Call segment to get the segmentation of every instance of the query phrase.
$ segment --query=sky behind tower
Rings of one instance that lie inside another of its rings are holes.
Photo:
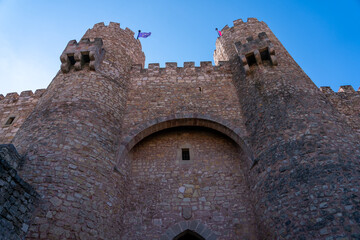
[[[332,0],[253,1],[231,0],[193,0],[171,1],[167,0],[97,1],[60,1],[36,0],[32,1],[22,0],[0,0],[0,94],[46,88],[61,67],[59,57],[69,41],[75,39],[79,41],[83,34],[96,23],[103,22],[107,25],[110,21],[119,22],[122,28],[128,27],[136,33],[140,29],[145,32],[152,32],[151,37],[141,40],[146,59],[145,67],[150,63],[159,63],[162,68],[166,62],[177,62],[179,67],[183,67],[183,62],[194,61],[196,66],[200,66],[200,61],[213,61],[213,53],[217,36],[215,28],[221,29],[226,25],[232,26],[232,21],[241,18],[245,21],[249,17],[254,17],[266,23],[300,66],[318,86],[330,86],[336,92],[340,85],[351,85],[357,90],[360,85],[359,71],[360,65],[356,56],[360,56],[360,22],[359,18],[360,0],[345,0],[341,2]]]

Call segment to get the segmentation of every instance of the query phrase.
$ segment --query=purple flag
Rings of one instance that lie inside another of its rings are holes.
[[[151,32],[140,32],[139,31],[138,36],[137,38],[142,37],[142,38],[146,38],[150,36],[151,34]]]

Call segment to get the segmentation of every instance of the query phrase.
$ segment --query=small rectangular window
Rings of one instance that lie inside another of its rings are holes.
[[[7,126],[11,125],[14,121],[15,117],[10,117],[5,124],[5,126]]]
[[[262,61],[270,61],[270,56],[268,50],[268,48],[263,48],[265,49],[261,49],[260,52],[261,57]]]
[[[84,63],[89,63],[90,61],[89,53],[87,52],[82,52],[82,55]]]
[[[254,53],[249,53],[251,54],[246,55],[246,58],[249,66],[255,65],[257,64],[256,59]]]
[[[190,160],[190,153],[188,148],[183,148],[182,151],[182,160]]]
[[[75,65],[76,61],[75,60],[74,55],[68,55],[68,59],[69,59],[71,65]]]

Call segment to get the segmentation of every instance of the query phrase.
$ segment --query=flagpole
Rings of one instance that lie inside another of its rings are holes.
[[[138,33],[137,38],[138,40],[141,30],[138,30]]]
[[[215,28],[215,30],[217,33],[220,38],[220,32],[219,34],[218,28]]]

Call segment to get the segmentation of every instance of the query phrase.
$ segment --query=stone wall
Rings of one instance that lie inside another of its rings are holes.
[[[359,170],[360,152],[358,135],[344,120],[340,113],[319,90],[290,56],[265,23],[250,18],[247,23],[235,20],[233,28],[224,29],[222,38],[217,40],[217,44],[224,53],[214,57],[228,55],[232,64],[233,77],[239,98],[244,120],[249,136],[249,147],[254,151],[254,164],[250,173],[251,190],[256,199],[255,210],[262,227],[258,229],[262,239],[308,239],[359,238],[359,213],[357,207],[359,200]],[[277,65],[270,61],[258,61],[256,54],[262,49],[256,49],[256,43],[264,31],[273,45]],[[245,61],[249,62],[248,56],[254,56],[252,65],[246,70]],[[241,45],[250,46],[254,48],[235,48]],[[250,52],[240,52],[246,49]]]
[[[255,217],[253,213],[251,197],[248,193],[248,185],[246,176],[248,170],[245,157],[238,145],[226,136],[207,128],[195,127],[184,127],[167,129],[152,135],[137,144],[131,151],[131,184],[128,200],[128,211],[123,221],[127,230],[122,239],[158,239],[173,225],[185,220],[190,221],[197,220],[212,230],[217,239],[257,239]],[[182,148],[189,149],[190,160],[182,160]]]
[[[32,91],[23,91],[20,95],[16,93],[10,93],[5,96],[0,95],[0,143],[10,143],[16,133],[30,113],[33,111],[39,99],[45,91],[45,89],[40,89],[35,91],[35,95]]]
[[[128,29],[121,29],[118,23],[110,23],[108,27],[101,23],[88,30],[78,45],[73,40],[68,44],[62,55],[62,64],[67,65],[70,61],[70,66],[65,66],[58,73],[51,83],[35,109],[26,120],[17,133],[13,141],[19,152],[26,156],[25,166],[20,173],[23,178],[34,186],[39,193],[44,196],[42,207],[38,212],[28,234],[28,239],[116,239],[123,229],[121,223],[124,212],[124,197],[127,191],[127,184],[124,177],[114,171],[116,150],[120,137],[129,80],[129,72],[133,64],[143,64],[144,57],[139,40],[134,39],[134,32]],[[91,67],[91,51],[85,58],[86,46],[93,47],[94,41],[98,50],[105,53],[97,59],[99,66]],[[99,37],[103,41],[96,41]]]
[[[33,218],[33,213],[37,206],[40,197],[36,191],[27,183],[20,178],[13,166],[17,166],[21,159],[13,145],[0,145],[0,239],[14,240],[20,239],[24,239],[28,231],[31,221]]]
[[[131,78],[124,122],[124,135],[137,126],[153,119],[179,114],[185,114],[193,113],[221,117],[236,125],[242,125],[241,114],[235,89],[231,79],[230,65],[224,61],[221,66],[212,66],[211,62],[201,62],[199,67],[195,67],[194,62],[186,62],[183,67],[178,67],[176,63],[166,63],[166,68],[160,68],[158,64],[149,64],[148,69],[143,69],[139,66],[134,66],[131,72]]]
[[[354,91],[353,86],[346,85],[339,88],[338,92],[334,92],[330,87],[321,87],[320,89],[325,95],[332,105],[344,116],[344,120],[360,135],[360,88],[356,91]]]
[[[178,68],[177,63],[166,63],[165,69],[150,63],[147,69],[143,68],[145,56],[131,29],[121,29],[118,23],[100,23],[89,29],[80,42],[70,41],[61,56],[61,69],[44,94],[27,92],[0,97],[1,141],[14,143],[24,158],[8,157],[1,173],[4,206],[15,213],[24,211],[24,222],[11,222],[11,216],[5,211],[3,226],[15,229],[17,236],[23,236],[29,226],[28,239],[138,239],[148,238],[172,239],[183,231],[191,230],[207,239],[338,239],[360,238],[359,191],[359,164],[360,158],[359,127],[359,94],[348,87],[342,87],[339,93],[333,93],[324,87],[319,90],[293,59],[265,23],[252,18],[245,22],[237,19],[231,29],[227,26],[222,29],[223,36],[217,39],[214,55],[216,66],[204,61],[197,68],[191,61]],[[30,227],[26,221],[32,209],[32,197],[20,194],[21,188],[31,189],[17,177],[15,169],[22,165],[18,173],[43,196],[41,204]],[[180,159],[182,149],[190,149],[190,161]],[[22,186],[12,193],[21,197],[17,200],[5,195],[18,185]],[[13,122],[5,126],[10,117],[15,117]],[[26,212],[22,206],[27,202],[29,207]],[[13,208],[5,202],[15,203]]]
[[[232,77],[229,64],[223,62],[221,66],[212,66],[211,62],[201,62],[200,67],[195,67],[194,62],[186,62],[183,67],[177,67],[177,63],[166,63],[166,68],[159,68],[159,64],[149,64],[148,69],[144,69],[140,66],[133,66],[129,88],[123,127],[122,142],[135,130],[140,126],[171,118],[178,118],[192,115],[194,117],[199,116],[206,116],[210,119],[216,119],[216,121],[226,121],[231,125],[237,127],[241,136],[246,137],[246,133],[242,119],[235,88],[232,81]]]

